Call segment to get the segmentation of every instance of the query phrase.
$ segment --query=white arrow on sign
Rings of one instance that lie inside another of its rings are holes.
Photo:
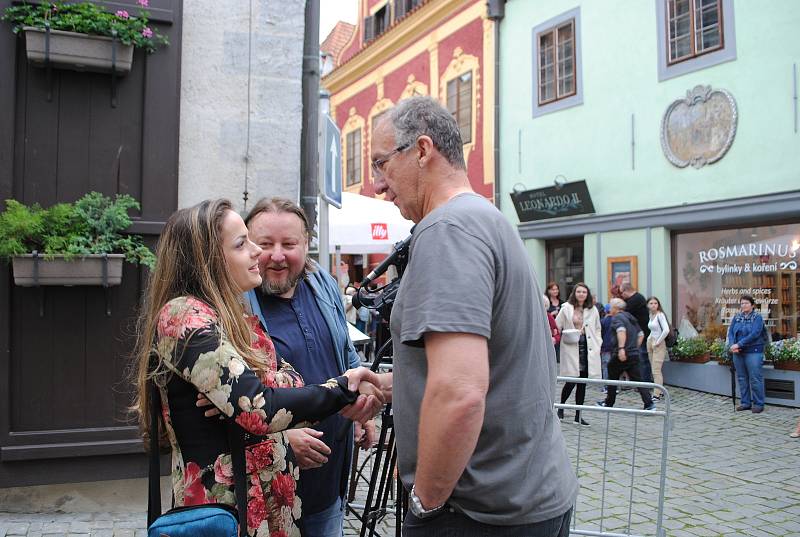
[[[336,187],[336,178],[337,168],[336,164],[338,155],[335,140],[331,139],[330,149],[331,157],[331,192],[337,192],[338,190]]]

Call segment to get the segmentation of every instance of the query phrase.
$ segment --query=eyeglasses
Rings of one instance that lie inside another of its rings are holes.
[[[383,158],[379,159],[373,159],[371,162],[371,167],[373,175],[378,176],[382,174],[385,166],[388,161],[396,155],[408,149],[413,144],[407,143],[399,146],[389,153]]]

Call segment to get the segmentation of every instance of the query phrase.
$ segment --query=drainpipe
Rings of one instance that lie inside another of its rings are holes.
[[[302,121],[301,144],[300,191],[300,204],[308,217],[311,230],[315,229],[317,220],[316,207],[318,192],[318,135],[319,127],[318,123],[320,68],[319,31],[320,19],[319,0],[307,0],[305,7],[305,25],[302,70]]]
[[[494,198],[496,207],[501,210],[500,169],[500,156],[499,152],[500,130],[500,23],[504,17],[504,11],[506,0],[487,0],[487,4],[488,18],[494,22],[494,60],[495,64],[494,73],[494,126],[494,145],[493,149],[494,157]]]

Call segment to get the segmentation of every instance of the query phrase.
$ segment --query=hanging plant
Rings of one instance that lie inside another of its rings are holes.
[[[124,45],[129,45],[152,52],[159,46],[168,44],[168,39],[149,26],[149,12],[145,10],[149,5],[149,0],[139,0],[138,3],[141,7],[138,16],[134,16],[124,9],[112,13],[91,2],[85,2],[70,4],[61,2],[36,4],[25,3],[7,8],[1,20],[12,23],[14,33],[18,33],[26,28],[46,29],[48,23],[51,30],[70,32],[95,36],[115,37]]]

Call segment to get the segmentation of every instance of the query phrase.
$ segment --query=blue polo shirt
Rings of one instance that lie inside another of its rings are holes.
[[[279,355],[293,366],[302,376],[306,384],[319,384],[341,374],[336,363],[332,337],[307,280],[300,280],[291,299],[286,299],[257,292],[260,307],[268,326],[268,331]],[[350,430],[350,422],[336,413],[313,427],[323,432],[322,440],[331,450],[328,462],[320,467],[301,471],[297,492],[302,501],[303,513],[310,514],[319,512],[331,506],[340,495],[342,472],[346,472],[346,449],[347,435]]]

